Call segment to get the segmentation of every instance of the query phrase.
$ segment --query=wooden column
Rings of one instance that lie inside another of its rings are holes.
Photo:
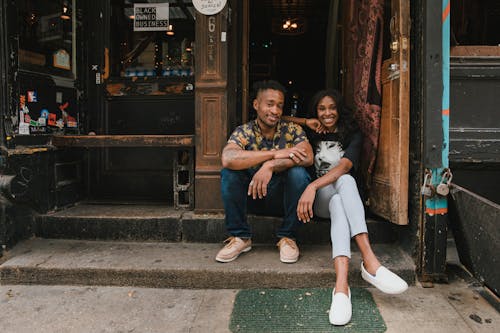
[[[218,212],[223,210],[220,187],[221,151],[227,140],[228,132],[227,77],[227,44],[226,40],[228,7],[227,6],[219,13],[210,17],[196,12],[196,32],[195,65],[196,74],[195,81],[195,147],[196,151],[195,172],[195,212]]]

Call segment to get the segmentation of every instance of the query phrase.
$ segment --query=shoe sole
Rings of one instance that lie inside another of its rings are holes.
[[[215,259],[217,262],[226,263],[233,261],[238,258],[238,257],[241,253],[245,253],[250,251],[253,248],[250,246],[244,249],[239,253],[235,256],[231,258],[227,259],[220,258],[216,257]]]
[[[350,319],[344,322],[338,322],[330,321],[330,325],[331,324],[335,326],[344,326],[350,322],[352,318],[352,316]]]
[[[296,263],[298,260],[298,258],[292,259],[281,259],[280,257],[280,261],[283,263],[291,264],[292,263]]]

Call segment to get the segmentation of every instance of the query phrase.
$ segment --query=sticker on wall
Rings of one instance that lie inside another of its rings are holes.
[[[69,128],[77,128],[78,125],[77,122],[75,118],[71,116],[67,116],[66,121],[66,126]]]
[[[60,128],[60,129],[64,128],[64,122],[62,118],[61,118],[57,120],[56,123],[56,127]]]
[[[38,102],[37,96],[37,92],[35,91],[27,91],[27,100],[29,103],[33,103]]]
[[[46,126],[46,121],[47,119],[43,117],[39,117],[37,121],[39,126]]]
[[[218,13],[223,9],[226,4],[226,0],[193,0],[192,2],[196,10],[202,14],[207,15],[214,15]]]
[[[63,93],[58,91],[57,93],[56,91],[56,103],[61,104],[63,99]]]
[[[25,105],[19,112],[19,123],[22,124],[20,123],[25,123],[25,114],[28,113],[29,113],[29,111]]]
[[[49,126],[56,126],[56,123],[57,115],[53,113],[49,113],[48,118],[48,122],[47,122]]]
[[[22,135],[29,135],[30,133],[30,128],[29,124],[25,123],[20,123],[19,126],[19,134]]]
[[[42,134],[47,133],[47,128],[42,126],[30,126],[30,130],[29,128],[31,134]]]
[[[20,109],[23,109],[25,107],[26,101],[26,96],[24,95],[20,95]]]
[[[65,103],[58,106],[58,107],[61,111],[62,112],[66,112],[65,109],[68,108],[69,104],[69,102],[67,102]]]
[[[72,69],[71,68],[70,58],[70,54],[65,50],[64,49],[60,49],[53,53],[53,66],[57,68],[68,70]]]
[[[49,115],[49,111],[46,109],[42,109],[40,113],[40,117],[47,119],[48,119]]]

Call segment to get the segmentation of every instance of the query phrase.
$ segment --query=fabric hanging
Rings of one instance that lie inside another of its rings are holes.
[[[383,40],[383,20],[384,0],[359,0],[352,3],[353,9],[352,20],[349,25],[348,35],[354,47],[352,75],[353,103],[356,118],[365,137],[363,149],[363,162],[361,167],[365,180],[369,184],[371,174],[373,170],[377,153],[380,126],[381,104],[381,75]]]

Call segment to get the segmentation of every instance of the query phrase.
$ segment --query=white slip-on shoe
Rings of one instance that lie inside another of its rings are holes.
[[[351,320],[352,314],[352,309],[350,288],[348,291],[348,295],[340,292],[335,294],[335,287],[332,293],[332,301],[329,313],[329,320],[331,324],[338,326],[345,325]]]
[[[408,284],[402,279],[397,275],[392,272],[383,266],[379,267],[374,276],[365,270],[363,262],[361,262],[361,274],[363,279],[374,286],[381,291],[388,294],[398,294],[402,293],[407,290]]]

